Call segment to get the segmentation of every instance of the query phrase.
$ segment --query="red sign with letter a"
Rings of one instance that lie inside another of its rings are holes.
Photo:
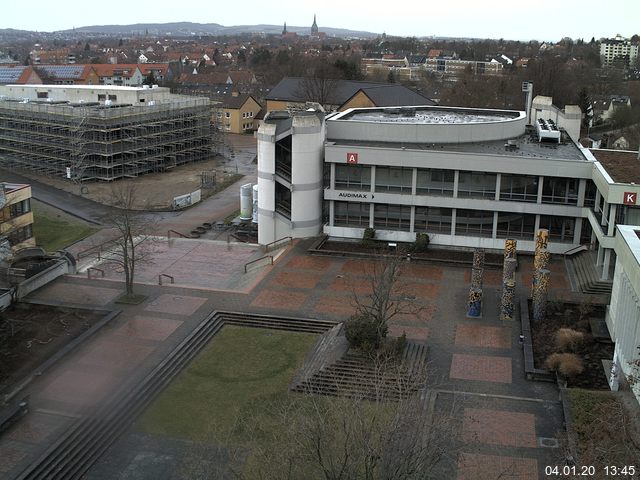
[[[636,205],[637,201],[637,193],[633,192],[624,192],[623,204],[628,205]]]
[[[347,163],[350,164],[357,164],[358,162],[358,153],[347,153]]]

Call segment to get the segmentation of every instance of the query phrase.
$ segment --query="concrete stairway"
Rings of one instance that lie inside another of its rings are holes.
[[[595,294],[610,295],[612,288],[612,281],[602,281],[594,265],[595,261],[592,252],[584,251],[567,258],[568,265],[573,271],[576,282],[578,291],[588,294]]]
[[[418,390],[424,386],[423,381],[426,377],[426,371],[428,348],[425,344],[408,342],[403,354],[403,358],[396,369],[392,366],[382,367],[363,354],[351,350],[347,352],[337,361],[329,366],[325,364],[311,375],[308,371],[305,378],[290,387],[291,391],[324,395],[353,397],[373,400],[377,399],[398,400]]]

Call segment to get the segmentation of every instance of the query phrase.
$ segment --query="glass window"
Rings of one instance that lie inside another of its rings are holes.
[[[516,175],[502,174],[501,179],[501,183],[500,200],[506,200],[528,202],[537,202],[538,182],[538,177],[534,176]]]
[[[334,201],[334,225],[339,226],[369,227],[369,214],[370,208],[369,203],[350,202]]]
[[[497,174],[493,173],[461,171],[459,172],[458,197],[465,197],[484,198],[495,199],[496,183]]]
[[[371,167],[367,166],[344,164],[335,164],[335,188],[346,190],[352,189],[359,190],[370,191],[371,181]]]
[[[416,193],[419,195],[430,195],[453,196],[455,171],[451,170],[431,169],[417,169],[417,180]]]
[[[587,180],[586,183],[585,195],[584,206],[589,207],[593,207],[595,204],[595,200],[597,188],[592,180]]]
[[[397,230],[410,231],[411,206],[402,205],[375,204],[374,209],[374,228],[378,228],[388,230]]]
[[[376,172],[375,176],[376,180],[375,192],[398,192],[407,194],[411,194],[413,170],[412,168],[394,167],[376,167]]]
[[[499,212],[498,215],[497,234],[497,238],[511,238],[527,240],[534,240],[535,220],[535,214],[529,214],[506,212]]]
[[[415,232],[420,232],[450,234],[451,232],[451,228],[452,208],[426,207],[415,207],[415,217],[414,228]]]
[[[6,220],[20,216],[31,211],[30,204],[30,199],[26,199],[16,203],[9,206],[5,208],[5,212],[2,217]]]
[[[549,203],[573,205],[577,205],[578,195],[578,184],[579,180],[575,178],[549,177],[544,177],[543,184],[543,188],[542,203]]]
[[[566,243],[573,243],[575,220],[573,217],[552,216],[541,215],[539,228],[549,229],[549,239],[557,242]]]
[[[457,209],[456,214],[456,222],[455,235],[470,236],[491,237],[493,228],[493,212],[480,210],[475,210]]]
[[[33,236],[32,225],[28,225],[23,227],[22,227],[15,230],[6,234],[6,236],[10,244],[10,245],[14,246],[27,240]]]

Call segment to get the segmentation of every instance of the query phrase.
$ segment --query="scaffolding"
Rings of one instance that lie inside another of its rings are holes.
[[[213,152],[212,117],[211,105],[209,99],[175,95],[170,101],[152,105],[107,105],[84,103],[69,103],[25,102],[9,99],[0,99],[0,165],[11,168],[28,169],[43,175],[65,178],[78,182],[89,181],[110,181],[126,177],[135,177],[144,173],[163,172],[180,165],[210,158]]]

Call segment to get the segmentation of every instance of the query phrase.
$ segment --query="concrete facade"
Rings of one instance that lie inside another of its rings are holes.
[[[307,141],[318,142],[311,155],[281,143],[295,131],[295,118],[273,116],[258,133],[259,196],[262,218],[259,222],[259,242],[264,244],[292,233],[291,218],[281,219],[276,213],[276,198],[291,200],[291,211],[307,212],[300,220],[309,225],[314,217],[326,235],[338,238],[361,239],[366,228],[376,229],[376,239],[392,242],[413,242],[417,233],[428,233],[433,245],[502,250],[505,238],[517,238],[520,250],[534,252],[534,231],[544,227],[550,231],[549,251],[558,255],[583,245],[597,252],[596,266],[603,282],[610,280],[615,259],[615,228],[617,224],[640,223],[640,179],[632,175],[637,170],[635,155],[599,162],[598,152],[584,149],[552,121],[544,120],[559,135],[544,137],[527,124],[525,112],[445,107],[398,107],[392,108],[359,108],[329,115],[326,120],[326,139],[319,136],[305,137]],[[319,209],[316,199],[297,193],[295,183],[317,186],[322,183],[324,207]],[[293,183],[289,178],[296,165],[307,166],[297,170],[306,174]],[[542,99],[540,119],[556,107]],[[323,156],[324,169],[314,168]],[[617,171],[615,180],[606,170]],[[303,230],[297,228],[295,236],[303,236]],[[282,149],[277,161],[276,149]],[[318,232],[314,225],[308,232]]]
[[[320,233],[322,228],[323,148],[325,128],[323,115],[312,112],[301,112],[291,117],[287,114],[281,114],[279,120],[273,115],[267,116],[258,131],[258,231],[259,243],[266,244],[288,236],[299,238],[314,236]]]
[[[34,101],[63,102],[75,103],[102,102],[109,100],[114,103],[128,103],[134,105],[146,104],[150,101],[160,103],[171,101],[172,95],[167,87],[135,87],[111,85],[76,85],[72,86],[58,85],[2,85],[0,89],[0,96],[9,99],[16,99]]]
[[[617,226],[618,233],[615,240],[615,251],[617,256],[611,300],[606,319],[611,336],[616,340],[614,358],[616,368],[626,376],[632,375],[640,376],[640,367],[634,367],[632,362],[637,361],[640,356],[638,350],[640,343],[640,226]],[[640,402],[640,384],[635,384],[633,390],[636,396]]]
[[[551,97],[537,96],[533,100],[531,115],[533,125],[537,119],[552,120],[560,127],[565,129],[568,135],[577,143],[580,138],[580,130],[582,115],[581,109],[576,105],[567,105],[563,110],[553,105]]]
[[[378,240],[412,242],[417,232],[428,232],[433,244],[459,247],[501,249],[507,236],[518,238],[520,249],[534,251],[534,231],[538,228],[550,228],[554,236],[549,248],[555,253],[561,253],[584,242],[582,228],[589,201],[585,195],[594,165],[583,153],[580,147],[567,138],[562,144],[541,143],[528,134],[525,112],[456,108],[430,107],[415,109],[415,119],[410,109],[359,109],[332,116],[327,121],[327,141],[325,145],[325,166],[330,178],[324,192],[329,217],[323,232],[334,237],[361,238],[365,228],[375,228]]]

